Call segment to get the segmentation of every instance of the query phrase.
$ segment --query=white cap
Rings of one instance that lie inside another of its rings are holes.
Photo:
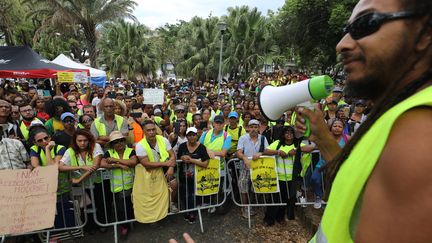
[[[30,127],[35,126],[44,126],[44,124],[38,119],[36,119],[32,121],[30,125]]]
[[[191,132],[195,133],[196,135],[198,131],[197,130],[195,127],[189,127],[186,132],[186,134],[190,133]]]

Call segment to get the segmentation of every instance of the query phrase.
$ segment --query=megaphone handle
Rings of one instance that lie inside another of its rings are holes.
[[[305,120],[306,130],[303,136],[307,138],[311,135],[310,122],[310,121],[307,117],[303,117]]]

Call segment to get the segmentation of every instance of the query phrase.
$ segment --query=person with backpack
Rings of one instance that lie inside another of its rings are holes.
[[[321,167],[323,167],[326,162],[323,158],[320,158],[312,174],[311,179],[311,185],[313,189],[315,195],[315,199],[314,208],[319,209],[324,202],[322,199],[323,198],[322,181],[322,176]],[[330,131],[334,138],[338,143],[341,148],[347,144],[350,137],[344,133],[346,123],[337,118],[332,121],[330,125]]]
[[[253,119],[248,122],[248,133],[240,137],[237,147],[237,157],[243,161],[239,174],[238,183],[239,190],[241,197],[242,204],[248,204],[248,194],[251,190],[250,169],[250,160],[255,160],[262,156],[265,148],[268,147],[268,142],[265,136],[259,134],[259,125],[260,125],[258,120]],[[248,219],[247,211],[243,207],[241,216]]]
[[[275,224],[276,221],[282,224],[285,222],[285,210],[287,215],[288,220],[294,220],[295,218],[294,210],[296,199],[296,195],[295,184],[293,178],[294,162],[297,149],[294,142],[295,138],[295,132],[293,127],[289,126],[284,126],[279,139],[275,141],[267,147],[264,152],[264,155],[275,156],[277,173],[279,183],[280,193],[275,193],[272,197],[275,202],[279,204],[280,198],[287,206],[269,206],[266,211],[264,221],[267,226],[271,226]],[[303,153],[311,153],[315,146],[311,145],[300,144],[300,148]]]

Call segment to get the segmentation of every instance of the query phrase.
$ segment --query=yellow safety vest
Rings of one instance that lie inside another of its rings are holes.
[[[168,153],[164,139],[164,137],[159,135],[156,135],[156,141],[159,149],[160,161],[161,162],[162,162],[166,161],[169,157],[169,153]],[[152,149],[146,139],[147,138],[143,138],[139,143],[144,149],[145,150],[150,161],[151,162],[156,162],[153,155]]]
[[[124,169],[120,168],[116,168],[111,170],[112,172],[112,177],[110,181],[111,183],[111,191],[114,193],[120,192],[124,190],[128,190],[133,188],[134,169],[132,168]],[[130,159],[131,152],[134,151],[130,148],[126,147],[124,152],[123,155],[122,159],[126,159],[124,160]],[[119,155],[114,149],[109,149],[108,151],[109,155],[113,158],[120,159]]]
[[[26,141],[28,141],[29,137],[29,127],[26,126],[22,120],[20,123],[20,129],[21,133]],[[40,120],[39,118],[35,118],[32,120]]]
[[[206,134],[204,138],[204,143],[203,145],[207,148],[213,151],[221,151],[223,147],[224,142],[228,135],[227,132],[223,131],[222,132],[223,134],[212,141],[211,140],[211,139],[213,135],[213,128],[206,133]],[[221,169],[224,169],[224,160],[222,157],[220,160]]]
[[[360,208],[358,204],[368,180],[378,161],[385,146],[393,126],[397,119],[405,112],[415,107],[424,106],[432,106],[432,87],[428,87],[396,105],[390,109],[380,117],[364,135],[352,150],[349,156],[340,168],[333,182],[328,202],[319,228],[315,235],[310,242],[316,242],[320,243],[329,242],[354,242],[356,227]]]
[[[79,165],[77,156],[75,152],[72,148],[68,148],[66,152],[68,153],[71,159],[71,166],[78,167]],[[101,183],[102,181],[101,175],[99,174],[98,173],[95,177],[94,175],[98,172],[94,172],[92,176],[94,184],[95,183]],[[85,165],[88,166],[92,166],[94,163],[93,158],[90,158],[90,157],[88,154],[85,160]],[[79,178],[79,176],[74,175],[73,177],[75,178]]]
[[[107,130],[105,124],[101,122],[101,118],[96,118],[94,121],[95,127],[100,137],[101,136],[107,136]],[[114,119],[117,126],[118,131],[121,131],[121,127],[124,121],[124,118],[120,116],[117,115],[116,114]]]

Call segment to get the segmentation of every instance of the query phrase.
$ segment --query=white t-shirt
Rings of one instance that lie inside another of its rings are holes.
[[[147,153],[140,143],[137,143],[135,148],[136,154],[136,155],[140,157],[147,156]],[[155,161],[159,161],[160,159],[159,152],[159,148],[157,142],[155,146],[152,150]],[[167,138],[164,137],[164,140],[167,151],[171,150],[172,148]]]
[[[99,111],[99,104],[101,101],[101,99],[97,97],[95,97],[94,99],[93,97],[92,104],[92,105],[96,107],[97,115],[97,117],[101,117],[99,116],[103,115],[103,113],[100,109]]]
[[[92,155],[93,159],[94,158],[99,155],[103,155],[104,153],[102,147],[97,143],[96,142]],[[70,166],[71,164],[71,160],[70,156],[68,152],[66,152],[63,156],[61,160],[60,161],[66,165]],[[85,166],[85,162],[81,156],[77,156],[78,160],[77,161],[79,166]]]

